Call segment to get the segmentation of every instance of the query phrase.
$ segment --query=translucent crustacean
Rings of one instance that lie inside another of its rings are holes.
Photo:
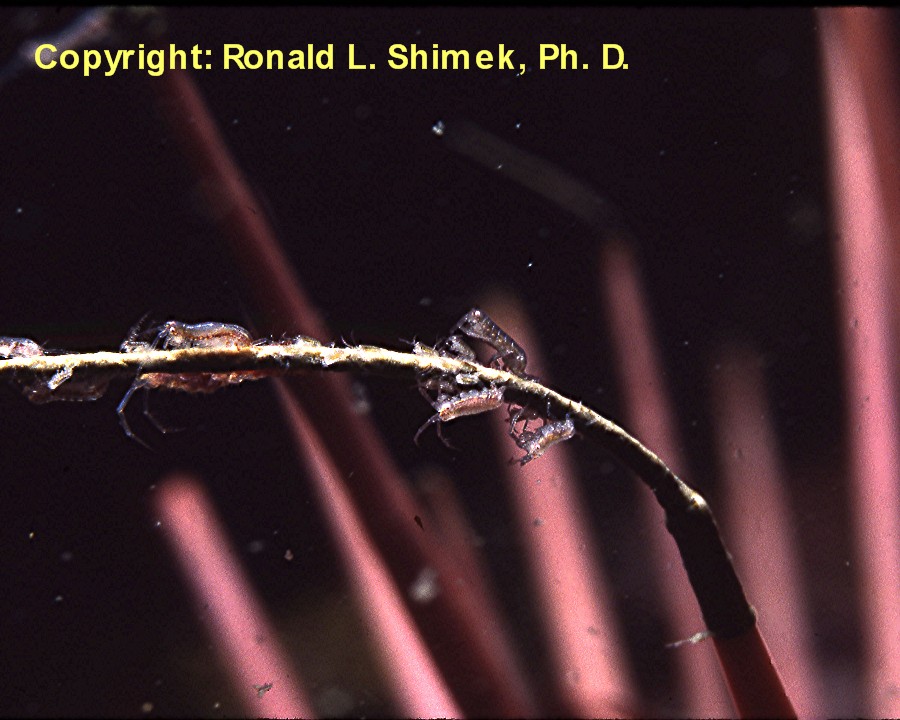
[[[205,348],[217,348],[222,349],[244,347],[253,345],[254,341],[246,330],[238,325],[214,322],[206,322],[194,324],[186,324],[172,319],[162,325],[151,350],[159,346],[164,349]]]
[[[521,377],[526,377],[525,372],[527,361],[527,356],[523,348],[501,328],[485,313],[477,308],[473,308],[463,316],[454,328],[454,331],[459,330],[469,337],[483,341],[495,349],[495,355],[489,360],[488,365],[498,367]]]
[[[138,332],[139,324],[134,327],[120,347],[121,351],[129,353],[149,351],[159,348],[165,350],[176,350],[193,348],[237,349],[255,344],[249,333],[238,325],[214,322],[191,324],[171,320],[158,327],[156,337],[151,341],[138,339],[150,331]],[[125,416],[125,409],[136,389],[164,389],[195,393],[212,393],[222,388],[249,380],[261,379],[266,375],[255,371],[241,371],[218,373],[144,373],[140,372],[118,406],[116,411],[126,436],[146,446],[132,431]],[[147,391],[144,397],[144,415],[164,434],[167,430],[157,422],[149,412]]]
[[[67,367],[55,373],[47,380],[40,379],[27,382],[19,381],[23,394],[32,402],[40,404],[56,401],[89,401],[98,399],[104,394],[108,386],[108,380],[95,380],[83,377],[72,380],[73,372],[72,368]],[[34,341],[26,338],[0,337],[0,357],[7,358],[44,356],[45,352],[41,345]]]
[[[509,435],[526,454],[518,459],[518,464],[523,465],[544,454],[548,448],[555,444],[572,438],[576,432],[574,423],[569,416],[562,420],[552,420],[544,417],[544,424],[534,430],[528,430],[529,415],[531,411],[523,407],[510,416]],[[516,431],[516,425],[522,421],[526,423],[521,431]]]
[[[25,338],[0,337],[0,358],[28,357],[39,356],[44,354],[43,348],[39,344],[32,340]]]
[[[73,369],[68,366],[55,373],[48,381],[38,380],[22,385],[23,392],[30,401],[38,404],[42,404],[55,401],[90,401],[97,400],[105,394],[109,384],[108,379],[99,380],[88,378],[73,378]]]
[[[504,388],[491,385],[481,389],[464,391],[456,395],[439,394],[433,402],[423,389],[423,392],[437,412],[422,425],[414,436],[414,442],[418,443],[418,439],[429,425],[437,423],[436,430],[438,436],[445,445],[451,447],[441,433],[440,424],[460,417],[478,414],[496,409],[504,404]]]

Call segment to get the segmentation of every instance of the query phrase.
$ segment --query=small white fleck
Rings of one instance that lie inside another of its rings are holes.
[[[149,702],[144,702],[141,706],[141,711],[146,714],[152,712],[153,708],[154,708],[153,703]]]
[[[24,211],[25,210],[21,207],[17,207],[15,211],[16,215],[22,215]]]
[[[351,386],[353,394],[353,409],[357,414],[362,415],[370,413],[372,409],[372,405],[369,397],[367,388],[362,383],[354,382]]]
[[[443,121],[440,120],[433,124],[432,129],[433,134],[439,137],[443,136],[446,128]]]
[[[265,548],[265,542],[259,539],[251,541],[247,544],[247,552],[251,554],[257,554],[262,552]]]
[[[54,597],[54,602],[58,603],[62,602],[64,598],[63,597],[62,595],[58,595]]]
[[[440,591],[437,572],[433,568],[425,567],[410,587],[409,592],[412,600],[423,604],[433,601],[438,595]]]

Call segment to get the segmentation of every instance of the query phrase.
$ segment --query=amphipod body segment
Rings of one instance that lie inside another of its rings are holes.
[[[445,445],[450,446],[440,431],[440,424],[460,417],[478,414],[494,410],[502,406],[504,402],[504,388],[490,386],[484,389],[465,391],[453,396],[440,393],[432,405],[437,412],[421,426],[414,437],[414,442],[418,443],[418,439],[429,425],[437,423],[436,429],[438,436]]]

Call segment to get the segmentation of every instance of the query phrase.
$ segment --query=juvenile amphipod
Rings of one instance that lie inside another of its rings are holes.
[[[510,426],[509,433],[517,445],[527,453],[518,460],[519,464],[523,465],[544,454],[548,448],[555,444],[572,438],[576,432],[574,423],[568,415],[564,420],[553,420],[545,419],[544,424],[532,432],[527,429],[527,418],[525,422],[525,428],[518,433],[515,428],[516,424],[521,420],[526,411],[524,407],[510,417]]]
[[[453,330],[459,330],[469,337],[480,340],[490,345],[496,352],[487,364],[495,365],[498,361],[502,361],[502,369],[524,378],[527,361],[527,356],[523,348],[501,328],[485,313],[477,308],[473,308],[460,319]]]
[[[239,325],[214,322],[191,324],[170,320],[161,327],[153,346],[160,345],[162,349],[207,348],[218,348],[222,349],[244,347],[253,345],[253,341],[248,332]]]
[[[264,345],[269,345],[271,344],[285,346],[295,346],[299,347],[308,346],[321,346],[321,343],[317,339],[303,335],[295,335],[297,336],[283,337],[277,341],[271,341],[266,339],[258,340],[253,344]]]
[[[22,384],[22,391],[31,402],[41,404],[57,401],[90,401],[97,400],[105,394],[109,384],[107,379],[99,380],[79,378],[71,379],[73,374],[71,368],[66,368],[54,374],[48,381],[38,380],[28,384]]]
[[[0,337],[0,357],[4,358],[25,357],[39,356],[44,354],[43,349],[39,344],[32,340],[25,338]]]
[[[504,403],[504,387],[489,386],[483,389],[466,391],[455,395],[439,394],[436,400],[432,401],[432,405],[437,412],[422,425],[414,436],[414,442],[418,443],[418,439],[429,425],[437,423],[436,430],[438,436],[444,444],[450,447],[440,430],[440,424],[460,417],[479,414],[497,409]]]
[[[476,362],[476,355],[474,351],[463,339],[460,335],[452,334],[440,342],[439,342],[435,349],[442,357],[450,357],[471,362]]]
[[[108,380],[92,380],[83,377],[71,380],[73,373],[72,368],[67,367],[54,374],[48,381],[40,379],[29,382],[18,381],[23,393],[31,402],[41,404],[56,401],[87,401],[99,399],[105,392],[108,386]],[[43,348],[35,341],[25,338],[0,337],[0,357],[7,358],[41,356],[45,354]]]

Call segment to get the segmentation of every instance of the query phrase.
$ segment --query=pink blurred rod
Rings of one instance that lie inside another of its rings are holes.
[[[718,457],[725,485],[723,529],[735,554],[735,561],[758,613],[760,627],[766,629],[773,656],[800,717],[816,718],[824,715],[813,650],[810,645],[813,636],[802,583],[800,548],[794,529],[796,521],[792,514],[777,451],[777,441],[764,395],[764,384],[758,356],[744,348],[728,351],[713,378]]]
[[[844,62],[850,62],[858,74],[863,91],[865,105],[880,181],[881,205],[894,240],[888,248],[892,261],[891,273],[894,298],[893,328],[896,337],[900,338],[900,276],[900,201],[900,86],[898,66],[900,59],[900,35],[896,21],[896,12],[886,8],[844,8],[835,13],[846,39]]]
[[[624,397],[627,416],[637,436],[662,457],[680,477],[690,477],[677,435],[677,430],[664,381],[664,375],[654,339],[652,324],[636,261],[630,248],[620,239],[605,243],[601,250],[599,287],[602,293],[601,304],[606,313],[616,357],[616,367]],[[665,599],[664,605],[670,630],[678,640],[689,638],[703,628],[703,620],[691,588],[683,571],[677,547],[665,529],[664,514],[650,493],[642,493],[640,508],[643,525],[652,545],[651,553],[657,560],[654,567],[658,572]],[[735,712],[728,695],[713,644],[705,643],[687,643],[673,650],[678,684],[685,714],[692,717],[709,716],[725,717]]]
[[[900,503],[900,450],[897,445],[900,420],[897,404],[897,349],[891,338],[892,314],[896,310],[888,276],[889,250],[896,247],[900,238],[891,237],[883,209],[871,124],[866,112],[862,82],[846,40],[841,11],[819,10],[824,87],[827,106],[833,198],[837,240],[836,247],[846,374],[853,512],[866,659],[865,684],[869,715],[900,718]],[[856,8],[847,13],[866,13],[871,11]]]
[[[437,539],[456,559],[461,578],[468,584],[474,584],[482,587],[485,602],[495,603],[495,597],[485,559],[480,550],[481,540],[466,518],[465,510],[454,480],[437,467],[425,469],[417,483],[417,492],[427,512],[427,516],[422,518],[422,532],[433,533]],[[498,607],[491,611],[498,619],[503,617]]]
[[[600,565],[601,553],[586,516],[569,455],[571,450],[564,445],[557,445],[526,465],[508,465],[507,482],[514,506],[519,533],[530,569],[543,631],[551,653],[556,689],[562,706],[550,710],[580,717],[608,717],[639,714],[637,698],[608,583]],[[538,343],[518,305],[511,298],[496,296],[482,306],[495,321],[528,350],[530,361],[527,371],[545,379]],[[521,455],[508,436],[506,424],[492,416],[502,455]]]
[[[300,459],[305,465],[319,499],[319,505],[333,531],[353,593],[370,633],[370,645],[380,658],[383,670],[393,689],[396,706],[403,717],[462,717],[462,712],[445,683],[378,551],[365,529],[325,447],[297,402],[282,384],[277,383],[278,396],[295,438]],[[427,575],[420,593],[423,602],[431,601],[429,594],[441,593],[441,586],[451,579],[437,575],[433,568],[422,567],[422,573]]]
[[[235,557],[211,503],[199,482],[191,476],[171,475],[163,480],[155,498],[155,506],[160,516],[162,527],[207,624],[223,666],[231,677],[234,693],[241,700],[247,716],[287,718],[313,717],[312,708],[252,588]]]

